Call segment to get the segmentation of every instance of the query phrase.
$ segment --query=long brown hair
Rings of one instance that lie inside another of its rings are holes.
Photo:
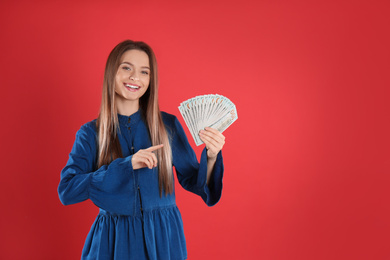
[[[122,157],[121,147],[117,135],[119,125],[115,100],[115,77],[122,57],[125,52],[134,49],[143,51],[149,56],[150,72],[150,84],[146,92],[140,99],[140,109],[146,122],[151,140],[152,145],[164,144],[163,148],[157,150],[160,197],[164,189],[165,194],[171,194],[173,190],[172,159],[172,154],[167,131],[163,123],[158,101],[158,72],[156,58],[154,52],[145,42],[126,40],[117,45],[111,52],[107,60],[105,69],[101,104],[100,111],[97,121],[98,137],[98,159],[97,166],[107,165],[116,159]]]

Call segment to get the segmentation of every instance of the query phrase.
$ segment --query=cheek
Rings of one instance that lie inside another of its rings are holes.
[[[118,70],[115,76],[115,81],[119,83],[119,82],[123,81],[127,78],[127,74],[124,72],[120,70]]]
[[[150,83],[150,78],[148,78],[144,81],[146,81],[145,84],[145,85],[149,87]]]
[[[116,79],[114,85],[115,83],[114,87],[114,91],[117,93],[121,92],[120,91],[120,86],[119,88],[120,84],[119,86],[120,82],[120,81],[117,80],[119,79]]]
[[[114,86],[115,92],[118,88],[118,80],[116,79],[114,83]]]
[[[119,73],[117,73],[115,79],[115,91],[122,82],[123,80],[123,76]]]

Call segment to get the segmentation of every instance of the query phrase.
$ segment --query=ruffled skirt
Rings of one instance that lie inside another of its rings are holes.
[[[187,258],[186,246],[181,215],[176,205],[174,206],[144,211],[143,215],[136,216],[120,215],[111,214],[101,210],[90,230],[85,243],[82,253],[82,259],[117,260],[131,259],[138,260],[182,260]]]

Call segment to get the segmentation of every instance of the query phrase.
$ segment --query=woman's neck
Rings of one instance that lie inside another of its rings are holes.
[[[122,98],[117,95],[116,98],[115,102],[116,102],[117,111],[120,115],[129,116],[135,113],[139,110],[139,101],[138,99],[133,101],[127,100]]]

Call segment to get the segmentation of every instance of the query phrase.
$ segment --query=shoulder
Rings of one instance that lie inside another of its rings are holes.
[[[182,128],[180,123],[176,116],[165,112],[161,112],[163,122],[168,132],[171,136],[177,134],[178,130]]]
[[[82,125],[76,134],[76,139],[80,141],[85,141],[91,144],[94,143],[95,143],[97,134],[96,119]]]
[[[83,132],[91,134],[93,133],[96,134],[97,130],[96,123],[96,119],[95,119],[91,121],[86,123],[81,126],[78,132]]]
[[[161,113],[164,124],[170,126],[170,125],[174,125],[177,120],[177,117],[176,116],[162,111]]]
[[[180,122],[176,116],[165,112],[162,112],[161,111],[164,124],[170,136],[175,138],[175,137],[179,136],[181,138],[186,136],[184,131],[183,127]]]
[[[161,112],[164,124],[169,136],[171,144],[172,151],[176,154],[183,152],[183,151],[192,149],[189,144],[187,137],[182,125],[176,116],[168,113],[162,112]]]

